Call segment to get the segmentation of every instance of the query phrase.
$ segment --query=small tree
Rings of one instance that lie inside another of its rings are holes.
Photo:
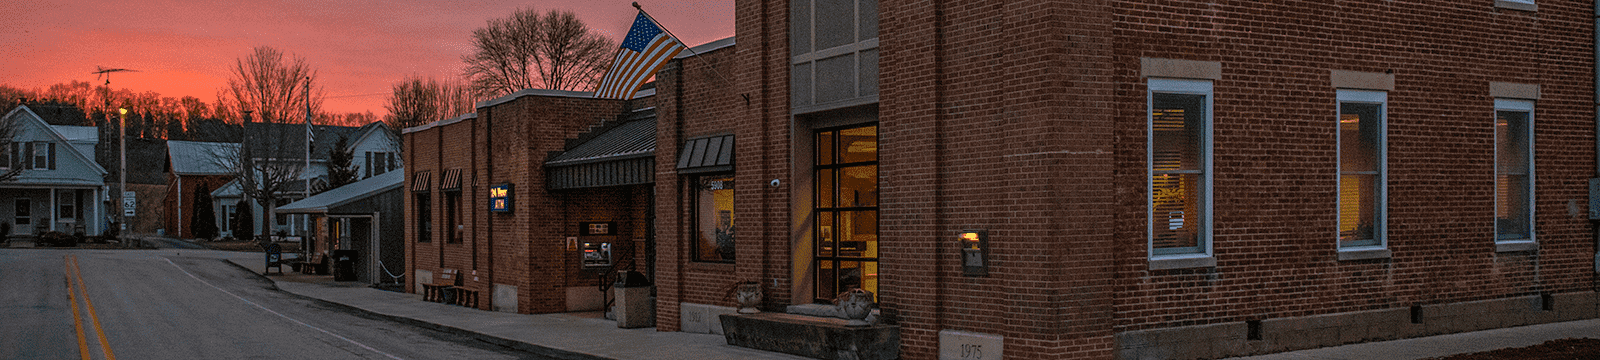
[[[347,144],[347,137],[341,136],[329,153],[329,165],[327,182],[314,190],[315,193],[319,193],[346,185],[357,181],[358,173],[358,168],[352,164],[353,160],[353,149],[350,149]]]
[[[194,215],[191,221],[191,230],[193,237],[201,239],[210,239],[215,238],[218,234],[219,229],[216,223],[216,216],[213,207],[213,200],[206,188],[202,186],[196,188],[194,199]]]
[[[238,201],[237,208],[233,222],[233,237],[237,239],[249,241],[254,239],[253,207],[249,199]]]

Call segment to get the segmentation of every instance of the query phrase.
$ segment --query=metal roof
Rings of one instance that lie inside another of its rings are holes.
[[[550,159],[544,164],[548,167],[555,167],[628,158],[653,156],[656,145],[656,125],[655,118],[653,115],[646,119],[630,121],[619,125]]]
[[[239,144],[233,143],[199,142],[171,140],[167,142],[168,158],[168,164],[171,172],[178,175],[226,175],[232,173],[232,169],[225,163],[236,158]]]
[[[318,194],[286,205],[275,210],[280,213],[325,213],[331,208],[336,207],[367,198],[382,192],[400,188],[404,179],[404,170],[394,170]]]

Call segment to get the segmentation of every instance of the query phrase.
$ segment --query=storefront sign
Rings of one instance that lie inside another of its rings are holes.
[[[512,184],[500,184],[490,186],[489,191],[489,204],[491,212],[496,212],[507,213],[511,212],[512,200],[511,196],[512,192]]]

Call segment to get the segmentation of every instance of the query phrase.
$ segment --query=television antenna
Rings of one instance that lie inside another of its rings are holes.
[[[91,73],[97,75],[97,80],[103,77],[107,86],[111,83],[110,78],[111,73],[120,72],[138,72],[138,70],[118,68],[108,68],[101,66],[96,65],[96,71]]]

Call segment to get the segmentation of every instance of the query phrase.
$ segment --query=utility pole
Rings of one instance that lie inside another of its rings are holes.
[[[124,244],[129,244],[126,240],[129,220],[126,207],[129,200],[129,193],[126,188],[126,174],[127,170],[126,147],[126,119],[127,109],[123,108],[119,108],[119,115],[120,121],[119,126],[120,134],[119,138],[120,146],[120,158],[121,168],[119,172],[120,180],[119,191],[122,192],[123,203],[125,208],[122,213],[118,235],[120,241]]]

